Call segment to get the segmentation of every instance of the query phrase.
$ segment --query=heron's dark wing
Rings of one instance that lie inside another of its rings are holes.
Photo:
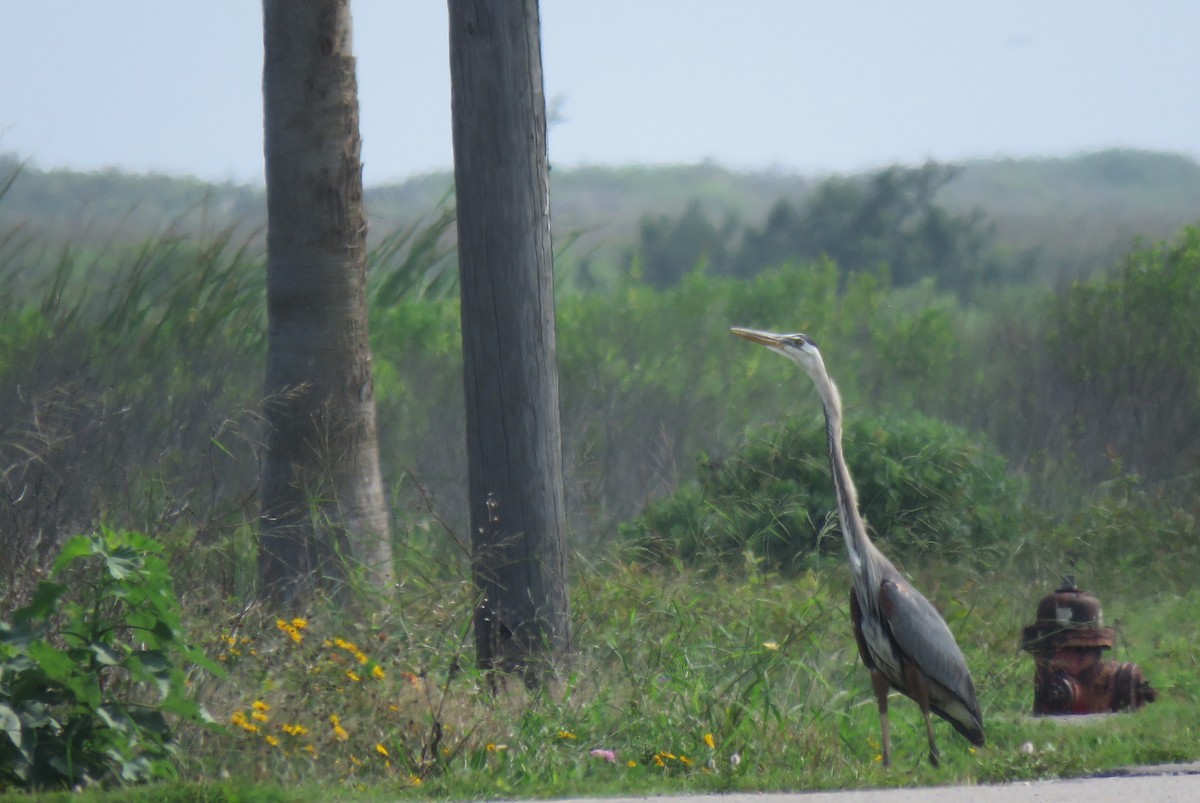
[[[950,699],[937,699],[946,695],[931,687],[931,699],[949,721],[959,720],[964,727],[973,729],[981,727],[981,719],[973,685],[967,665],[948,626],[931,603],[912,586],[900,579],[889,579],[882,582],[880,588],[880,608],[895,641],[906,660],[916,665],[925,676],[950,695]]]
[[[862,626],[862,609],[856,592],[852,585],[850,592],[850,609],[854,635],[862,659],[868,670],[875,670],[876,666],[865,638]]]

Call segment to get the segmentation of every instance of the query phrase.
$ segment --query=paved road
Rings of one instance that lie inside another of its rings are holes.
[[[1132,768],[1127,774],[1111,777],[1031,782],[984,786],[931,787],[786,794],[733,794],[717,796],[689,796],[646,798],[609,798],[588,803],[643,803],[648,800],[658,803],[1137,803],[1195,803],[1200,800],[1200,764]]]

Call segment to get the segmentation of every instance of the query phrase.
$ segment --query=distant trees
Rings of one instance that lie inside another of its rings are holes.
[[[674,220],[665,215],[643,217],[639,224],[639,249],[643,279],[658,290],[675,285],[691,270],[700,269],[707,273],[719,275],[727,271],[729,256],[729,240],[737,223],[729,219],[721,230],[715,227],[704,213],[699,202],[693,200],[680,218]]]
[[[938,191],[956,174],[953,168],[930,163],[920,168],[891,167],[868,177],[832,178],[822,182],[802,206],[783,198],[773,206],[761,227],[741,226],[728,219],[717,229],[694,202],[677,221],[664,217],[642,218],[637,249],[645,281],[658,288],[668,287],[699,265],[710,274],[747,278],[790,261],[811,261],[824,257],[832,259],[845,274],[886,269],[894,286],[906,286],[931,276],[942,288],[962,293],[995,276],[998,268],[990,253],[993,234],[981,211],[954,214],[935,202]]]
[[[1045,422],[1054,424],[1090,480],[1100,481],[1124,469],[1158,482],[1194,475],[1200,454],[1200,314],[1200,227],[1187,227],[1175,241],[1130,252],[1111,275],[1063,287],[1052,296],[1040,333],[1051,358],[1046,397],[1056,403]]]
[[[366,299],[366,250],[357,94],[348,0],[264,0],[264,134],[268,206],[267,277],[266,455],[262,471],[260,577],[266,595],[287,602],[305,588],[342,574],[341,561],[349,557],[367,566],[381,583],[391,577],[389,517],[380,474]]]
[[[481,595],[474,622],[479,667],[524,673],[527,682],[537,682],[551,658],[568,647],[570,630],[566,575],[566,536],[550,221],[549,178],[537,0],[496,3],[450,0],[450,52],[455,178],[457,197],[469,495],[474,579]]]

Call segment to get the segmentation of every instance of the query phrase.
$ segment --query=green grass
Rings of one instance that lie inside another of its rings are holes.
[[[1131,764],[1197,759],[1200,688],[1192,645],[1200,633],[1200,594],[1165,594],[1101,601],[1120,622],[1117,659],[1138,661],[1162,696],[1141,712],[1071,723],[1030,718],[1032,660],[1018,649],[1019,632],[1047,587],[1022,581],[956,585],[953,566],[917,575],[946,611],[975,676],[989,743],[974,751],[939,719],[936,726],[944,766],[928,766],[923,726],[915,703],[893,697],[893,768],[879,765],[878,720],[866,673],[856,653],[848,619],[846,570],[838,561],[798,576],[763,575],[750,566],[727,572],[642,568],[636,563],[612,560],[577,566],[572,595],[575,649],[559,683],[532,694],[516,682],[495,692],[471,667],[471,587],[444,574],[405,584],[399,604],[376,602],[353,613],[315,606],[300,630],[265,611],[252,611],[231,627],[210,627],[208,648],[230,671],[227,680],[202,682],[199,691],[228,732],[188,731],[181,752],[185,782],[152,792],[158,800],[301,800],[319,797],[473,799],[818,789],[983,783],[1089,774]],[[617,761],[591,755],[593,750],[612,750]]]
[[[909,565],[916,583],[942,608],[973,671],[985,720],[988,745],[975,751],[940,719],[935,722],[944,765],[929,766],[923,725],[915,703],[894,694],[891,708],[893,768],[880,767],[877,710],[849,628],[847,570],[839,556],[795,575],[766,571],[762,560],[746,554],[741,565],[648,567],[627,550],[596,561],[576,559],[572,579],[573,650],[557,681],[533,693],[516,681],[496,688],[472,668],[474,590],[460,562],[435,560],[432,539],[408,542],[394,600],[359,586],[352,605],[314,602],[301,618],[243,605],[195,582],[181,591],[192,639],[227,670],[222,679],[194,669],[188,684],[222,726],[215,730],[189,724],[179,730],[180,783],[84,793],[89,800],[483,799],[978,784],[1092,774],[1128,765],[1198,759],[1200,679],[1194,645],[1200,634],[1200,594],[1153,565],[1138,572],[1117,564],[1093,586],[1119,636],[1111,658],[1138,663],[1161,697],[1140,712],[1070,721],[1031,718],[1033,664],[1018,648],[1021,627],[1032,620],[1037,601],[1058,579],[1050,572],[1063,547],[1047,535],[1035,551],[982,573],[958,564]],[[186,572],[182,554],[171,564]]]

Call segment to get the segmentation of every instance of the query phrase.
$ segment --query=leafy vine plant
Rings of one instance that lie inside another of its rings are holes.
[[[47,580],[40,581],[29,603],[11,614],[11,621],[0,623],[0,790],[74,788],[95,784],[133,783],[178,778],[173,722],[189,721],[212,728],[216,725],[188,688],[184,666],[196,666],[222,676],[223,670],[188,643],[162,546],[144,534],[101,528],[94,533],[72,537],[65,543]]]

